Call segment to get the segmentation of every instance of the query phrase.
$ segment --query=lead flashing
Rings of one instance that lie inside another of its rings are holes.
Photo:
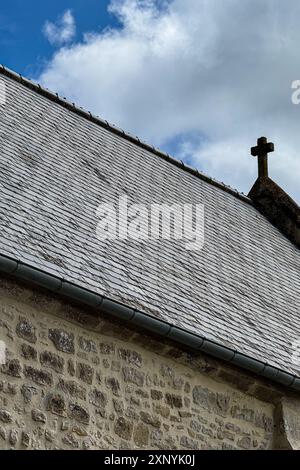
[[[19,263],[17,269],[18,276],[22,279],[30,282],[37,283],[42,287],[46,288],[49,290],[54,291],[58,290],[61,286],[62,282],[58,279],[46,273],[39,271],[36,269],[25,264]]]
[[[202,345],[200,349],[201,349],[201,351],[218,358],[229,362],[232,361],[235,355],[235,351],[227,347],[225,347],[214,342],[207,340],[205,340]]]
[[[97,294],[95,294],[87,290],[68,282],[63,281],[61,286],[60,293],[65,296],[73,299],[95,308],[99,307],[103,301],[103,297]]]
[[[243,354],[241,354],[237,353],[231,362],[250,371],[257,373],[263,374],[265,367],[265,363],[262,362],[255,359],[253,359]]]
[[[0,271],[5,273],[9,273],[9,274],[13,273],[17,270],[18,266],[18,261],[11,259],[8,257],[6,257],[0,256]]]
[[[137,326],[145,329],[161,336],[166,336],[170,333],[171,326],[160,320],[145,315],[137,311],[131,321]]]
[[[175,341],[185,345],[193,349],[199,350],[204,342],[204,338],[202,338],[198,336],[176,327],[172,327],[168,335],[168,338]]]
[[[135,313],[134,309],[128,307],[112,300],[105,298],[102,303],[100,308],[99,311],[110,314],[118,318],[118,319],[130,322],[133,318],[135,314]]]

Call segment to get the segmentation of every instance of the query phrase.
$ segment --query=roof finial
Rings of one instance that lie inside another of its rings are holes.
[[[257,156],[258,158],[258,175],[260,178],[263,177],[268,177],[268,153],[274,152],[274,144],[269,142],[268,144],[267,139],[266,137],[260,137],[257,141],[257,146],[251,148],[251,155],[253,156]]]

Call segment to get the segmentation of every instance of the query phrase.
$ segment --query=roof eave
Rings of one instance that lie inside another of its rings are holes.
[[[287,387],[292,390],[300,391],[300,377],[239,352],[233,349],[217,343],[206,338],[175,326],[130,307],[69,282],[63,279],[5,255],[0,254],[0,272],[4,274],[9,274],[20,280],[27,281],[34,285],[44,288],[71,300],[74,300],[84,305],[92,308],[99,313],[103,312],[129,324],[143,329],[147,332],[172,340],[193,350],[198,352],[202,352],[225,362],[239,367],[271,381]]]

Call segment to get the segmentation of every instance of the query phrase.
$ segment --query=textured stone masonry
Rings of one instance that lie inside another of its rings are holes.
[[[0,337],[7,345],[7,363],[0,368],[0,448],[5,449],[204,449],[267,449],[275,446],[276,428],[274,421],[276,404],[281,396],[281,392],[258,381],[254,378],[203,356],[194,356],[172,345],[163,344],[103,319],[92,328],[79,319],[87,317],[80,310],[13,283],[2,280],[0,307]]]

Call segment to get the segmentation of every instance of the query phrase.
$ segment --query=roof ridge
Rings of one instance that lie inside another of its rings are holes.
[[[0,67],[0,73],[1,73],[18,82],[51,100],[61,105],[71,111],[110,131],[148,151],[160,157],[174,165],[212,185],[252,205],[251,199],[244,194],[234,189],[222,182],[220,182],[209,176],[201,172],[197,169],[186,164],[182,161],[171,156],[167,153],[143,141],[118,127],[82,108],[70,102],[66,99],[61,97],[57,94],[28,79],[1,64]]]

